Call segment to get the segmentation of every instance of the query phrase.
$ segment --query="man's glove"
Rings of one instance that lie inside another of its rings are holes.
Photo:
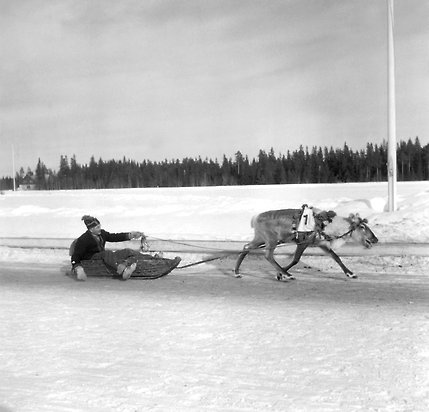
[[[141,237],[144,238],[146,237],[144,233],[142,232],[137,231],[133,231],[129,233],[130,237],[130,241],[132,239],[137,239]]]

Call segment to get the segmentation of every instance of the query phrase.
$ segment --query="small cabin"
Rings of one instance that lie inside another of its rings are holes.
[[[36,185],[34,180],[32,176],[26,175],[23,180],[23,182],[19,184],[18,190],[23,191],[31,190],[35,190],[36,189]]]

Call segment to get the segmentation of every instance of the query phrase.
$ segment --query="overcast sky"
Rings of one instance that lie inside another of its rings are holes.
[[[60,155],[76,155],[78,163],[87,163],[91,157],[109,159],[159,160],[201,156],[211,158],[233,157],[238,150],[253,159],[260,149],[284,153],[302,146],[342,147],[345,142],[353,149],[363,148],[367,142],[380,143],[387,138],[387,0],[40,0],[0,0],[0,176],[12,174],[12,144],[17,165],[34,169],[39,158],[50,168],[58,169]],[[398,140],[419,137],[422,144],[429,143],[429,0],[395,0],[395,27],[397,126]]]

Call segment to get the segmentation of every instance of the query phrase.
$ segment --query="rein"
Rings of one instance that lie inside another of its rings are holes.
[[[231,252],[227,254],[223,254],[219,256],[212,257],[188,264],[181,266],[179,266],[175,269],[181,269],[190,267],[198,265],[204,263],[221,259],[230,256]],[[184,246],[196,247],[197,248],[222,252],[222,249],[214,248],[209,248],[207,247],[189,244],[184,242],[176,241],[168,239],[169,240],[153,237],[155,240],[168,242]],[[324,240],[330,241],[343,238],[351,234],[358,227],[352,223],[352,228],[343,234],[331,237],[326,235]],[[140,242],[140,253],[146,253],[150,251],[150,246],[147,240],[146,236],[142,236]],[[304,244],[309,242],[305,241],[300,242],[296,242],[296,245]],[[314,239],[316,235],[316,230],[310,234]],[[278,246],[285,245],[285,242],[279,242]],[[262,245],[258,248],[262,248],[266,245]],[[236,252],[240,254],[240,251]]]
[[[352,234],[357,228],[358,226],[359,225],[354,222],[349,222],[351,223],[351,227],[349,231],[348,231],[342,235],[335,236],[331,237],[327,237],[327,240],[333,240],[340,239]]]
[[[344,238],[345,237],[352,234],[355,229],[356,231],[357,226],[356,225],[352,225],[351,229],[341,235],[331,236],[327,235],[322,232],[321,233],[322,236],[324,236],[324,239],[321,240],[324,240],[331,241]],[[300,242],[296,242],[297,245],[300,245],[308,243],[306,240],[304,240]],[[315,238],[317,232],[315,231],[311,232],[310,232],[312,237]]]
[[[351,235],[351,234],[356,228],[357,227],[353,228],[348,231],[342,235],[340,235],[332,237],[327,237],[327,240],[334,240],[343,238],[347,236],[347,235]]]
[[[216,260],[221,259],[230,255],[229,254],[222,255],[213,257],[205,259],[195,262],[177,267],[176,269],[181,269],[190,267],[198,265],[204,263]],[[201,246],[193,245],[182,242],[157,238],[154,237],[153,239],[161,241],[166,241],[184,246],[197,247],[203,249],[208,249],[221,251],[221,249],[213,248],[209,248]],[[145,236],[142,236],[140,242],[140,252],[142,253],[149,252],[150,246]]]
[[[170,239],[165,239],[154,237],[151,236],[151,238],[158,241],[167,242],[179,245],[185,246],[202,249],[208,250],[219,251],[223,251],[223,249],[221,249],[213,247],[200,246],[183,242],[177,241]],[[143,251],[149,251],[149,245],[145,237],[144,242],[142,238],[141,244],[145,244],[147,248]],[[140,250],[142,250],[141,248],[140,246]]]

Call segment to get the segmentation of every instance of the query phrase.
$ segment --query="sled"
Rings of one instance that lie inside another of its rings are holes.
[[[181,260],[178,256],[173,259],[158,257],[154,257],[148,254],[140,254],[132,258],[138,263],[136,269],[131,276],[131,278],[146,279],[156,279],[167,275],[178,266]],[[81,264],[85,271],[88,277],[114,277],[121,278],[121,276],[117,274],[115,270],[108,267],[104,264],[102,260],[82,260]],[[76,276],[70,268],[67,272],[68,276],[75,278]]]

